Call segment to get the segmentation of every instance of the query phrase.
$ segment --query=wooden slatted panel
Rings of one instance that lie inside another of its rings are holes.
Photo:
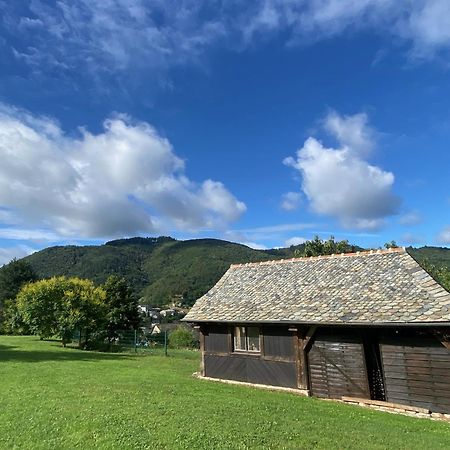
[[[263,327],[264,353],[264,357],[283,358],[293,360],[295,359],[295,350],[293,333],[288,330],[288,328],[276,327]]]
[[[364,356],[364,351],[362,342],[355,338],[335,336],[331,336],[321,335],[315,340],[308,355],[309,373],[310,378],[311,394],[315,396],[327,398],[339,398],[343,396],[357,397],[370,399],[370,394]]]
[[[205,333],[205,351],[213,353],[229,353],[229,339],[228,335],[229,331],[227,326],[211,325],[206,328]]]
[[[443,346],[435,338],[425,338],[414,341],[384,341],[381,345],[381,351],[385,381],[387,401],[426,408],[434,412],[450,413],[450,351]]]
[[[209,377],[254,383],[274,386],[291,387],[295,389],[297,381],[296,364],[282,361],[267,361],[253,357],[233,355],[229,356],[205,355],[205,375]]]

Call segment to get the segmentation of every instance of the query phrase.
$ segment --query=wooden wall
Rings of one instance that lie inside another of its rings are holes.
[[[354,336],[339,333],[327,334],[319,331],[308,355],[310,386],[312,395],[325,398],[339,398],[343,396],[350,396],[370,399],[370,393],[365,362],[364,347],[361,339],[358,335]]]
[[[253,356],[233,354],[228,356],[207,355],[205,357],[205,375],[210,377],[268,385],[296,388],[297,384],[296,367],[295,363],[280,361],[273,361]]]
[[[450,413],[450,351],[439,342],[435,337],[424,337],[397,338],[399,337],[384,338],[380,344],[383,366],[387,401],[426,408],[434,412]]]
[[[230,342],[229,330],[228,326],[224,325],[216,325],[212,326],[209,326],[204,329],[204,349],[206,353],[221,353],[228,354],[230,351]]]
[[[256,354],[233,352],[232,343],[232,327],[214,324],[202,327],[204,343],[203,372],[205,376],[260,384],[297,388],[297,370],[295,348],[295,335],[285,327],[261,327],[261,352]]]
[[[261,352],[256,354],[233,352],[232,337],[233,327],[217,324],[202,325],[202,373],[206,376],[268,385],[310,389],[311,395],[328,398],[339,398],[343,396],[382,400],[402,404],[427,408],[434,412],[450,413],[450,344],[442,345],[436,337],[437,333],[450,335],[450,330],[444,331],[414,328],[362,328],[324,327],[316,329],[312,327],[299,328],[298,332],[287,326],[261,326]]]

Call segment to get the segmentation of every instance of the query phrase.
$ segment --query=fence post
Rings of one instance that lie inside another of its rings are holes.
[[[164,348],[165,356],[167,356],[167,330],[165,330],[164,335]]]
[[[134,343],[135,353],[137,353],[137,331],[135,328],[134,333]]]

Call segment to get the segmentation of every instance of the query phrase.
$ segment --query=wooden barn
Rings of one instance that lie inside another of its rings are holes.
[[[196,324],[200,332],[202,357],[201,375],[206,377],[298,389],[310,395],[327,398],[355,397],[423,408],[435,412],[450,413],[450,294],[441,286],[402,248],[358,253],[233,265],[210,291],[198,300],[184,320]]]

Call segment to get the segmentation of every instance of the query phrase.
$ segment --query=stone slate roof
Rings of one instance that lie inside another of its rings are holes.
[[[403,249],[393,249],[386,251],[374,251],[358,253],[232,265],[214,287],[197,301],[184,320],[192,322],[269,322],[321,324],[364,324],[427,323],[450,322],[450,293],[440,285]]]

